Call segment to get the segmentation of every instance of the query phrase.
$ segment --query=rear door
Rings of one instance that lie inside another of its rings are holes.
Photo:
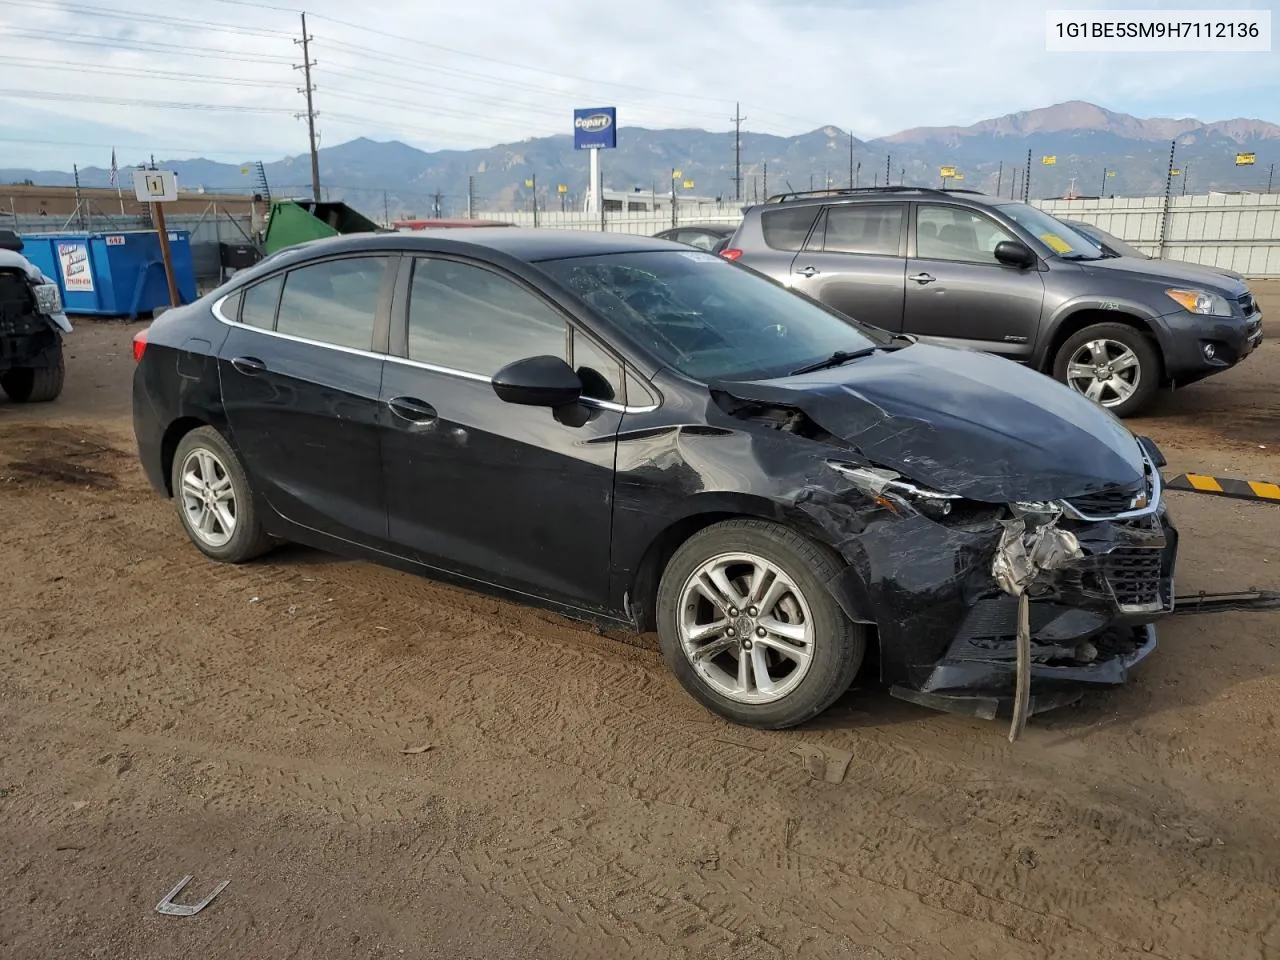
[[[382,494],[380,443],[380,394],[390,299],[398,256],[348,255],[302,265],[264,279],[246,288],[238,299],[238,316],[228,318],[231,329],[219,352],[220,382],[233,442],[242,455],[256,491],[285,519],[324,534],[363,544],[386,544],[386,512]]]
[[[903,318],[906,235],[906,204],[901,202],[860,202],[826,207],[802,250],[795,258],[791,270],[791,286],[848,316],[890,331],[901,331]]]
[[[960,205],[920,203],[916,205],[912,255],[907,262],[904,330],[908,333],[978,348],[1024,361],[1032,354],[1044,300],[1044,283],[1037,267],[1019,268],[998,263],[993,252],[998,242],[1019,239],[988,215]]]
[[[491,265],[440,255],[405,257],[400,286],[406,309],[397,307],[392,349],[380,397],[389,411],[382,451],[391,537],[400,553],[418,562],[577,607],[604,608],[608,591],[616,436],[624,410],[622,365],[604,347],[573,326],[556,305],[521,280]],[[490,377],[511,361],[547,354],[564,357],[579,371],[590,398],[574,408],[560,410],[504,403],[494,392]]]

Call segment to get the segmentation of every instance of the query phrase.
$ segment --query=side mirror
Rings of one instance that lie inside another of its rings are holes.
[[[1027,268],[1032,266],[1038,261],[1035,253],[1024,243],[1017,241],[1000,241],[994,249],[994,257],[1000,263],[1021,268]]]
[[[580,399],[583,387],[582,380],[563,358],[547,355],[523,359],[509,364],[498,371],[492,379],[493,390],[503,402],[532,406],[557,407],[575,403]]]
[[[8,250],[14,252],[21,252],[24,248],[24,243],[21,238],[14,231],[8,230],[0,230],[0,249]]]

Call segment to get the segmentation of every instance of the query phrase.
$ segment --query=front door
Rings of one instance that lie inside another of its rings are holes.
[[[790,280],[792,287],[844,314],[866,323],[895,332],[902,329],[905,267],[905,203],[857,203],[828,207],[812,231],[804,248],[793,261]]]
[[[391,541],[410,559],[475,579],[578,607],[605,608],[608,591],[616,436],[621,419],[622,365],[580,331],[575,331],[557,308],[519,280],[490,266],[435,255],[405,259],[402,270],[410,272],[406,310],[394,322],[407,324],[402,358],[389,358],[380,396],[391,414],[384,436],[383,459]],[[593,399],[566,411],[501,402],[492,388],[491,376],[512,361],[540,355],[564,356],[580,373]]]
[[[380,443],[381,410],[380,391],[385,357],[372,349],[380,315],[384,332],[397,258],[364,256],[334,258],[268,277],[243,290],[229,334],[219,352],[220,383],[233,442],[242,454],[256,491],[286,520],[328,535],[363,544],[385,544],[386,512],[382,494]]]
[[[1023,361],[1031,355],[1039,327],[1045,287],[1037,267],[1023,268],[1001,264],[993,255],[998,242],[1018,239],[990,217],[966,207],[921,203],[916,206],[913,256],[907,260],[904,332],[989,351]]]

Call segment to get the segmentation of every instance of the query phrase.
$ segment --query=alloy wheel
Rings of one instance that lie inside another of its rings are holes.
[[[1072,355],[1068,363],[1066,379],[1069,386],[1090,400],[1109,408],[1121,405],[1137,391],[1141,383],[1142,367],[1139,357],[1129,346],[1115,340],[1100,338],[1081,344]]]
[[[208,546],[218,548],[225,546],[235,533],[237,521],[237,505],[234,486],[225,465],[216,454],[206,448],[198,447],[190,452],[184,460],[180,473],[183,510],[187,524],[192,533]]]
[[[681,588],[678,625],[682,649],[701,679],[722,696],[743,704],[769,704],[788,696],[802,681],[812,665],[815,639],[811,611],[797,584],[777,565],[752,553],[727,553],[714,556],[696,568]]]

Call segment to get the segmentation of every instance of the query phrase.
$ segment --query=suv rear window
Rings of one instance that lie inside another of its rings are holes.
[[[799,251],[802,247],[813,223],[821,209],[817,206],[788,208],[763,211],[761,218],[761,225],[765,243],[774,250]]]

